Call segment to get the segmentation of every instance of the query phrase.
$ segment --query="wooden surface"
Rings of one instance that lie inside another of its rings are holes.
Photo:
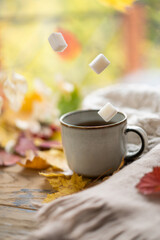
[[[34,204],[34,202],[42,203],[43,199],[46,197],[47,193],[51,193],[52,190],[49,184],[43,177],[38,174],[38,171],[23,168],[17,165],[10,167],[0,168],[0,240],[10,240],[8,239],[16,240],[25,238],[31,231],[33,229],[36,227],[36,223],[34,217],[36,213],[37,209]]]

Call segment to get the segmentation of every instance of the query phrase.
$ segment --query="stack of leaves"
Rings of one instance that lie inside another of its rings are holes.
[[[0,152],[1,165],[6,165],[18,163],[21,167],[33,169],[40,171],[41,169],[40,175],[46,178],[51,185],[53,189],[53,193],[47,195],[47,197],[43,202],[48,202],[53,200],[59,197],[78,192],[86,188],[94,185],[98,183],[103,181],[102,175],[96,179],[88,178],[80,176],[74,173],[69,169],[62,147],[61,142],[57,138],[60,134],[59,128],[53,125],[42,125],[41,130],[35,134],[29,131],[24,131],[20,132],[14,144],[10,153],[5,152],[3,148]],[[47,128],[51,131],[46,131]]]
[[[87,185],[91,180],[92,179],[82,177],[75,174],[69,169],[63,150],[52,148],[49,150],[41,151],[35,146],[33,142],[29,136],[27,138],[23,133],[19,138],[15,147],[15,152],[24,157],[17,163],[23,167],[28,168],[40,170],[46,170],[42,172],[40,172],[40,175],[46,177],[55,192],[48,195],[44,202],[48,202],[57,198],[61,196],[63,196],[74,193],[80,191],[86,187]]]
[[[46,178],[53,188],[53,193],[49,194],[44,202],[48,202],[59,197],[78,192],[97,183],[98,182],[103,180],[102,178],[94,179],[86,178],[73,173],[69,168],[62,149],[60,128],[53,123],[55,110],[53,106],[49,89],[44,86],[40,81],[36,81],[36,86],[37,92],[28,93],[25,95],[27,88],[25,79],[21,75],[13,74],[11,80],[6,79],[3,81],[5,94],[13,110],[19,111],[15,114],[5,103],[0,120],[0,141],[1,145],[0,150],[0,167],[9,166],[17,163],[24,168],[36,169],[34,170],[41,171],[40,175]],[[76,91],[74,87],[68,83],[60,81],[61,88],[63,88],[65,95],[67,90],[70,93]],[[17,89],[24,94],[19,94],[17,99],[16,90]],[[18,98],[25,99],[22,101],[18,102]],[[47,104],[51,102],[51,106]],[[65,101],[61,101],[62,104]],[[66,110],[66,105],[64,109]]]
[[[52,149],[62,151],[62,145],[60,140],[60,129],[52,124],[53,125],[40,125],[40,130],[36,134],[29,131],[21,131],[12,126],[5,123],[3,125],[2,132],[0,127],[0,133],[2,138],[0,152],[0,165],[10,165],[15,164],[16,160],[19,161],[23,158],[27,157],[28,151],[32,151],[37,157],[37,151],[44,151]],[[15,160],[11,161],[8,161],[9,156]],[[5,154],[6,156],[6,163],[5,160]],[[2,159],[2,154],[3,156],[3,162]]]
[[[45,177],[46,177],[55,192],[48,195],[44,202],[48,202],[57,198],[63,196],[77,192],[83,190],[91,180],[91,179],[83,177],[73,173],[69,168],[63,151],[58,149],[51,149],[46,151],[42,151],[38,150],[31,140],[31,139],[25,137],[23,132],[23,135],[20,136],[16,146],[15,145],[15,150],[19,155],[24,156],[24,151],[26,156],[17,163],[23,167],[28,168],[40,170],[46,170],[42,172],[39,174]]]

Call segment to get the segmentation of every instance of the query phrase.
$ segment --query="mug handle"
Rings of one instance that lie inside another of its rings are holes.
[[[125,130],[125,134],[127,134],[129,132],[134,132],[140,137],[141,141],[141,146],[139,150],[137,150],[139,151],[132,154],[127,154],[125,157],[125,162],[128,163],[133,161],[134,159],[135,161],[135,158],[139,157],[148,145],[148,138],[146,132],[141,128],[137,126],[128,126]]]

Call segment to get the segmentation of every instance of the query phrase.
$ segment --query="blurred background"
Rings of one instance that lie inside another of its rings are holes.
[[[36,78],[41,79],[46,85],[52,89],[53,93],[58,94],[58,106],[61,113],[78,108],[83,96],[95,89],[122,81],[123,77],[129,74],[146,69],[156,70],[160,69],[160,0],[155,0],[151,1],[147,0],[134,2],[131,6],[126,8],[120,5],[121,1],[105,0],[29,0],[25,1],[21,0],[0,0],[0,71],[15,71],[25,76],[29,84],[30,91],[34,88],[34,82]],[[52,50],[48,42],[48,36],[55,31],[61,32],[69,46],[63,53],[57,53]],[[111,62],[110,66],[102,73],[98,76],[88,65],[99,53],[103,53]],[[128,1],[123,1],[129,3],[134,1]]]

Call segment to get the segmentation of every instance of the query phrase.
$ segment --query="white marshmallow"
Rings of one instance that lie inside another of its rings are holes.
[[[116,114],[117,113],[117,109],[110,103],[107,103],[107,104],[103,106],[100,110],[99,112],[98,110],[98,114],[107,122],[111,120]]]
[[[89,65],[97,74],[100,74],[110,63],[110,62],[103,54],[99,54]]]
[[[53,50],[57,52],[63,52],[67,47],[68,46],[62,34],[63,33],[57,32],[59,33],[53,33],[49,36],[48,40]]]

